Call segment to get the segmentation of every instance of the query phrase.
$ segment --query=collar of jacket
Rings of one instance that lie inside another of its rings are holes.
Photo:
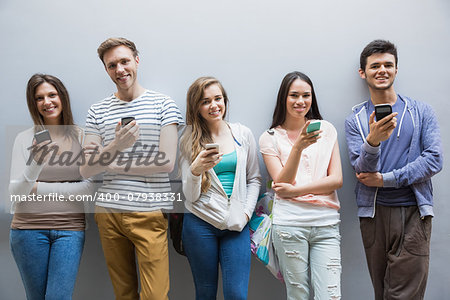
[[[366,137],[369,133],[369,121],[367,117],[367,110],[369,105],[369,101],[365,101],[352,107],[352,110],[355,115],[357,125],[361,136],[364,142],[366,142]],[[400,134],[403,121],[406,111],[410,111],[416,104],[408,98],[404,97],[397,93],[398,98],[405,103],[405,106],[400,119],[399,128],[398,132],[397,137],[398,138]],[[410,116],[414,119],[412,115]]]

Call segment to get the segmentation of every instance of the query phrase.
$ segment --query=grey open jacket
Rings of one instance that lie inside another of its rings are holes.
[[[421,217],[433,215],[433,201],[431,177],[441,170],[443,163],[440,133],[436,117],[432,108],[427,104],[399,95],[398,100],[405,102],[405,108],[400,117],[398,134],[400,134],[404,115],[409,112],[413,121],[413,134],[407,158],[407,163],[404,167],[382,174],[384,187],[401,187],[410,186],[415,194]],[[367,172],[380,172],[380,157],[381,147],[371,147],[365,139],[369,132],[369,124],[367,116],[368,103],[367,101],[352,108],[353,112],[347,118],[345,122],[345,129],[349,156],[352,167],[356,173]],[[359,217],[374,217],[376,199],[378,188],[374,187],[369,187],[357,181],[355,190]]]
[[[229,124],[235,142],[235,146],[237,157],[237,163],[235,177],[232,194],[229,199],[221,184],[219,179],[213,169],[208,170],[211,177],[211,186],[207,192],[201,193],[201,181],[202,175],[198,176],[193,175],[190,169],[190,162],[181,156],[181,169],[183,188],[183,192],[186,198],[185,205],[188,211],[217,228],[223,230],[225,229],[237,231],[241,231],[247,223],[247,217],[251,218],[259,194],[261,183],[261,178],[259,168],[256,143],[253,135],[248,128],[238,123]],[[189,134],[188,128],[184,134]]]

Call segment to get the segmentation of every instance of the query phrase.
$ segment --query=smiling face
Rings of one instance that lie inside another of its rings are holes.
[[[37,87],[35,91],[35,101],[37,109],[39,113],[43,118],[44,124],[49,125],[59,125],[62,120],[62,104],[58,92],[54,86],[46,82],[44,82]]]
[[[398,71],[397,67],[395,63],[395,56],[389,53],[375,53],[367,57],[367,62],[365,70],[360,69],[359,72],[361,78],[365,79],[368,85],[370,90],[388,90],[392,88],[396,75]]]
[[[199,112],[201,117],[209,124],[220,121],[222,120],[224,116],[226,111],[226,107],[223,94],[218,84],[212,84],[205,88],[200,102]]]
[[[289,89],[288,95],[286,101],[286,118],[299,118],[304,119],[311,107],[312,99],[312,89],[310,85],[301,79],[297,78],[297,79],[293,81]]]
[[[106,71],[112,80],[116,85],[119,92],[123,91],[125,92],[131,90],[135,87],[137,75],[137,70],[139,63],[139,56],[134,57],[132,50],[126,46],[122,45],[113,48],[109,50],[104,54],[103,59]]]

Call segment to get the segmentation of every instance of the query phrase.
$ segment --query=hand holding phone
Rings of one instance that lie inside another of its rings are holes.
[[[212,168],[219,163],[223,156],[219,152],[219,144],[214,143],[210,143],[205,145],[205,150],[202,150],[192,163],[191,166],[191,172],[196,176],[198,176],[204,172],[205,172]]]
[[[366,138],[368,144],[375,147],[380,145],[380,143],[386,140],[390,137],[397,125],[397,120],[396,116],[399,114],[396,112],[392,113],[392,107],[388,104],[384,104],[375,106],[375,111],[371,113],[369,120],[369,133]]]
[[[320,120],[310,121],[309,119],[303,127],[300,133],[297,137],[292,148],[300,152],[302,151],[311,145],[315,143],[321,138],[320,133],[322,132],[320,129],[321,125],[321,121]]]
[[[54,151],[58,150],[53,147],[57,147],[56,143],[51,140],[50,134],[48,130],[42,130],[42,131],[35,133],[33,143],[31,149],[31,154],[33,158],[39,165],[45,163],[50,157]]]
[[[133,146],[139,137],[139,126],[136,122],[132,127],[131,125],[127,126],[127,125],[136,119],[133,117],[122,117],[120,122],[117,123],[115,130],[115,137],[113,141],[114,144],[113,149],[118,151],[122,151],[127,148]]]

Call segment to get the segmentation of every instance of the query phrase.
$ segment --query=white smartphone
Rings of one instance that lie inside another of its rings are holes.
[[[215,143],[208,143],[210,144],[206,144],[205,147],[206,150],[213,149],[217,149],[215,150],[219,151],[219,144]]]

